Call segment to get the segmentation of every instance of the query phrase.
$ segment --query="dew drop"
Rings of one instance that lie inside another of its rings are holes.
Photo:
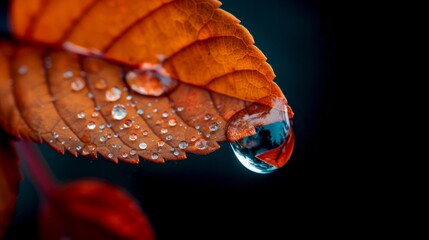
[[[85,114],[84,112],[81,112],[77,114],[77,118],[80,119],[84,119],[86,115]]]
[[[129,140],[132,141],[138,140],[136,139],[138,138],[137,134],[133,133],[132,132],[129,136]]]
[[[27,73],[28,71],[28,67],[24,65],[22,67],[21,65],[18,69],[18,73],[21,75],[23,75]]]
[[[114,156],[114,154],[113,153],[109,153],[108,156],[108,158],[112,159]]]
[[[76,150],[79,151],[83,148],[81,147],[83,146],[79,145],[77,147],[76,145]]]
[[[116,87],[113,87],[111,88],[105,92],[105,96],[107,101],[112,102],[114,102],[120,99],[122,93],[120,89]]]
[[[198,130],[202,127],[200,125],[196,125],[195,128],[197,130]]]
[[[82,90],[85,86],[86,84],[84,80],[80,77],[76,77],[70,84],[72,90],[74,91],[78,91]]]
[[[184,107],[177,107],[177,111],[180,112],[184,111]]]
[[[124,152],[122,152],[121,155],[123,158],[127,158],[128,157],[128,153]]]
[[[147,148],[147,144],[144,142],[140,142],[139,144],[139,148],[142,149],[146,149]]]
[[[137,110],[137,114],[140,115],[144,114],[144,110],[140,108]]]
[[[160,130],[161,134],[164,134],[168,132],[168,129],[163,128]]]
[[[125,128],[129,128],[132,127],[133,123],[133,121],[129,119],[126,119],[123,124],[124,129]]]
[[[136,153],[136,150],[132,149],[130,151],[130,155],[132,156],[136,155],[137,151]]]
[[[127,111],[124,105],[120,104],[116,104],[112,109],[111,113],[114,119],[116,120],[120,120],[124,119],[127,115]]]
[[[88,121],[87,127],[90,131],[91,130],[95,129],[96,126],[95,122],[91,121],[89,123]]]
[[[153,153],[151,157],[153,157],[151,158],[155,160],[158,159],[159,155],[157,153]]]
[[[288,116],[286,107],[282,101],[277,102],[273,102],[273,105],[278,107],[266,110],[267,106],[263,107],[256,105],[251,106],[247,112],[252,114],[246,114],[238,118],[231,117],[232,121],[229,124],[228,131],[240,131],[238,127],[242,127],[247,128],[249,124],[256,124],[255,130],[255,134],[238,140],[234,142],[229,142],[238,160],[248,169],[256,173],[265,174],[271,173],[286,163],[290,155],[281,155],[289,152],[291,153],[292,149],[286,149],[293,147],[293,130]],[[277,110],[282,108],[283,111]]]
[[[172,127],[177,125],[177,123],[176,119],[172,118],[173,119],[169,119],[168,124],[169,126],[173,126]]]
[[[166,118],[170,115],[166,112],[163,112],[162,115],[163,118]]]
[[[174,156],[178,156],[180,154],[179,150],[174,150],[173,153]]]
[[[128,101],[132,100],[132,95],[127,95],[126,98],[126,100],[130,100]]]
[[[148,131],[146,130],[144,130],[143,133],[144,136],[148,136]]]
[[[105,125],[104,124],[100,124],[99,128],[100,130],[104,130],[105,129]]]
[[[152,117],[152,115],[150,113],[146,115],[147,119],[151,119]]]
[[[169,141],[173,139],[172,135],[167,135],[166,138],[167,141]]]
[[[164,146],[165,142],[161,140],[159,140],[158,143],[158,147],[160,147]]]
[[[96,111],[95,111],[90,115],[94,118],[95,118],[99,116],[99,113]]]
[[[209,128],[210,131],[214,131],[218,130],[218,124],[216,123],[214,123],[210,125]]]
[[[53,136],[55,139],[59,138],[59,134],[55,132],[54,131]]]
[[[69,71],[71,70],[67,71],[63,73],[63,77],[66,79],[72,78],[73,76],[73,71]]]
[[[204,116],[204,120],[207,121],[211,119],[213,117],[209,114],[207,114]]]
[[[100,136],[99,141],[101,142],[105,142],[107,140],[105,136]]]
[[[186,149],[188,147],[188,143],[184,141],[181,141],[178,145],[180,149]]]
[[[130,70],[126,75],[126,80],[131,89],[136,92],[142,95],[149,96],[160,96],[173,89],[177,85],[177,81],[172,79],[168,75],[165,71],[160,65],[156,65],[144,64],[142,68],[135,70]]]
[[[196,147],[201,150],[203,150],[207,148],[208,146],[208,142],[206,140],[202,139],[195,142],[195,147]]]

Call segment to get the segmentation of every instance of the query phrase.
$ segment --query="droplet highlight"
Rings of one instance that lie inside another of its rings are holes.
[[[117,105],[113,106],[111,113],[113,118],[116,120],[120,120],[124,119],[127,115],[127,111],[125,106],[121,104],[115,104]]]

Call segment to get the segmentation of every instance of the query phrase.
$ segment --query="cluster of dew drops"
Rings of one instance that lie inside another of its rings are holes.
[[[127,105],[136,109],[137,102],[133,100],[133,96],[127,92],[130,90],[126,87],[121,88],[115,87],[107,88],[107,82],[103,79],[98,79],[94,86],[98,90],[105,90],[105,100],[108,102],[115,102],[119,100],[123,94],[126,94]],[[137,130],[141,130],[142,136],[145,137],[150,133],[146,130],[140,129],[140,125],[134,123],[134,121],[128,118],[127,108],[122,104],[114,104],[111,110],[112,118],[116,120],[123,120],[123,124],[119,127],[119,130],[129,129],[133,127]],[[84,71],[80,71],[80,76],[74,76],[74,72],[69,70],[63,73],[63,79],[70,80],[70,86],[71,90],[77,92],[82,90],[87,86],[84,78],[86,74]],[[76,120],[81,120],[90,119],[86,124],[86,128],[91,131],[96,131],[97,125],[95,121],[90,120],[99,117],[101,108],[100,106],[95,106],[94,110],[89,117],[85,112],[81,111],[76,114]],[[193,126],[198,132],[198,136],[193,136],[190,140],[198,150],[203,150],[208,147],[208,143],[207,139],[212,135],[208,132],[204,137],[200,137],[204,134],[200,130],[200,125]],[[84,155],[92,154],[96,151],[97,145],[93,143],[88,143],[83,146],[79,144],[71,144],[66,148],[71,151],[72,148]],[[174,118],[165,110],[161,115],[163,120],[167,122],[169,127],[175,127],[179,122]],[[177,149],[172,147],[170,150],[174,156],[179,156],[181,150],[188,148],[189,143],[185,141],[180,141]],[[119,138],[119,133],[112,131],[112,133],[101,135],[98,140],[101,144],[112,138]],[[165,143],[162,139],[157,142],[158,148],[158,153],[156,152],[151,154],[152,160],[157,160]],[[51,143],[58,141],[63,145],[67,144],[65,140],[60,140],[60,134],[56,132],[52,132],[53,137],[48,141]],[[137,108],[136,114],[151,120],[152,116],[151,113],[145,113],[144,108]],[[130,156],[134,156],[138,153],[136,149],[131,149],[129,152],[123,151],[119,155],[125,159]],[[168,128],[161,128],[160,135],[167,134],[164,140],[169,141],[173,139],[173,135],[168,134]],[[98,129],[101,134],[107,128],[113,128],[110,122],[105,124],[99,124]],[[129,141],[134,142],[139,140],[137,133],[131,132],[128,136]],[[209,127],[210,132],[216,132],[219,128],[219,123],[213,122]],[[139,150],[144,150],[148,148],[148,143],[144,141],[139,141],[138,146]],[[18,70],[18,74],[26,74],[29,69],[25,66],[20,66]],[[50,57],[45,57],[45,67],[49,69],[52,65]],[[174,113],[184,111],[185,107],[177,107],[171,111]],[[215,119],[210,114],[206,114],[203,119],[207,121]],[[114,143],[110,146],[114,149],[122,149],[121,145]],[[106,156],[111,159],[115,157],[114,153],[110,152]],[[91,99],[94,98],[93,92],[89,91],[87,96]],[[134,72],[131,71],[127,73],[126,77],[133,77]],[[69,127],[63,125],[62,130],[67,131]],[[155,113],[159,112],[156,107],[151,110]],[[146,107],[152,107],[152,103],[148,102]],[[158,125],[162,124],[158,119],[156,123]],[[69,141],[73,143],[72,137],[69,137]],[[159,101],[155,97],[154,102]],[[152,138],[150,141],[154,141]]]

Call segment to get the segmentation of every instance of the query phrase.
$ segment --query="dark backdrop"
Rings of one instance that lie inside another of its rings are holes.
[[[222,8],[235,15],[252,34],[258,47],[267,57],[277,76],[275,80],[284,92],[295,113],[296,148],[290,160],[284,168],[267,175],[256,174],[245,169],[236,159],[229,145],[225,142],[220,150],[206,156],[190,155],[187,160],[159,165],[143,162],[137,166],[124,164],[116,165],[102,159],[90,160],[83,158],[76,159],[69,155],[60,156],[44,145],[40,147],[57,178],[64,181],[85,177],[97,177],[107,179],[127,189],[141,204],[142,209],[147,213],[159,239],[202,239],[217,237],[221,239],[237,237],[244,238],[260,236],[264,239],[284,239],[296,234],[303,235],[330,236],[338,234],[338,228],[348,224],[342,219],[353,207],[344,203],[346,187],[340,186],[347,172],[337,160],[347,161],[347,156],[339,156],[338,149],[342,140],[337,135],[337,82],[340,76],[338,47],[341,20],[338,13],[341,9],[329,1],[295,0],[235,0],[223,2]],[[25,233],[36,235],[38,197],[30,182],[24,177],[12,226],[8,232],[7,239],[21,239]],[[7,31],[5,18],[2,12],[2,32]]]

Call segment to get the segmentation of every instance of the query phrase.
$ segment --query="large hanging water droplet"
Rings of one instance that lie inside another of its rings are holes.
[[[126,75],[126,80],[131,89],[136,92],[143,95],[148,96],[160,96],[172,90],[178,84],[176,80],[172,79],[168,74],[162,67],[161,65],[152,65],[145,63],[140,69],[136,69],[129,71]]]
[[[294,143],[294,137],[292,128],[285,105],[282,101],[273,103],[274,109],[260,104],[255,104],[243,110],[232,117],[227,130],[229,137],[234,137],[233,131],[237,132],[236,134],[246,133],[248,136],[235,141],[230,142],[232,148],[237,158],[245,167],[254,172],[264,174],[270,173],[283,166],[288,160],[292,151]]]
[[[120,104],[116,104],[112,109],[111,113],[114,119],[119,120],[120,120],[124,119],[127,115],[127,111],[124,105]]]

